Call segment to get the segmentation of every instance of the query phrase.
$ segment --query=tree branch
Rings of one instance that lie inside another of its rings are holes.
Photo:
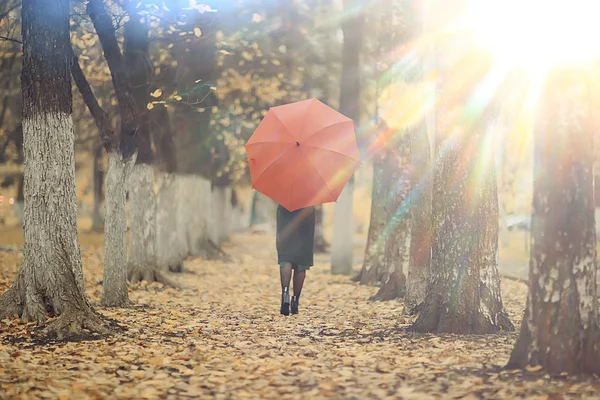
[[[20,44],[21,46],[23,43],[23,42],[17,39],[12,38],[0,35],[0,40],[9,41]]]
[[[5,162],[4,155],[7,148],[11,140],[10,136],[6,138],[6,141],[5,141],[0,149],[0,163],[4,163]]]
[[[7,94],[4,98],[2,104],[2,110],[0,113],[0,127],[2,127],[5,119],[6,113],[8,106],[9,95],[8,95],[12,80],[7,78],[4,89]],[[8,67],[9,73],[14,66],[17,55],[15,52],[8,63]],[[6,66],[3,62],[1,70],[3,70]]]
[[[10,14],[13,10],[17,9],[21,4],[21,2],[16,2],[15,4],[6,11],[1,14],[0,15],[0,21]]]
[[[76,85],[83,98],[83,99],[99,130],[100,138],[104,147],[108,153],[116,149],[115,135],[110,126],[108,115],[100,106],[90,86],[88,81],[79,64],[77,56],[73,53],[72,57],[71,74]]]

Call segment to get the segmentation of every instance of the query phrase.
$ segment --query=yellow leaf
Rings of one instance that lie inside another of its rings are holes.
[[[148,103],[147,105],[147,109],[150,110],[152,110],[154,108],[154,104],[152,103]]]
[[[151,92],[151,96],[155,98],[157,98],[161,96],[162,94],[162,90],[160,89],[156,89],[152,94]]]
[[[527,365],[525,368],[527,371],[532,372],[540,371],[543,367],[540,365],[535,366]]]
[[[195,29],[194,27],[194,33],[196,37],[200,37],[202,34],[202,33],[201,29],[196,27]]]

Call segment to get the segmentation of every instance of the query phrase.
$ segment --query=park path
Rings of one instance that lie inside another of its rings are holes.
[[[33,327],[17,322],[0,322],[0,398],[56,398],[85,399],[90,398],[309,399],[313,398],[366,399],[512,398],[566,392],[572,387],[570,381],[532,378],[500,369],[506,362],[516,337],[515,333],[482,337],[413,335],[404,330],[413,320],[402,315],[402,301],[368,302],[377,289],[351,283],[349,278],[329,275],[329,261],[319,256],[317,265],[309,272],[301,301],[300,315],[287,317],[278,315],[280,289],[272,235],[238,234],[224,247],[233,262],[194,259],[187,262],[184,273],[172,276],[185,288],[178,290],[166,288],[159,284],[139,285],[129,292],[136,305],[127,309],[105,309],[97,306],[99,312],[117,321],[128,330],[111,337],[93,341],[35,344],[28,337]],[[83,254],[87,293],[96,305],[100,295],[101,261],[97,251],[88,248]],[[526,286],[516,280],[504,280],[503,287],[505,304],[512,321],[521,320]],[[591,382],[585,381],[576,388],[577,393],[600,389]],[[8,279],[5,257],[0,285],[3,291]]]

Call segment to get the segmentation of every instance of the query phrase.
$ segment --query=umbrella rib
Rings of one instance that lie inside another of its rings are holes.
[[[308,120],[307,116],[309,115],[310,108],[313,104],[312,100],[308,105],[306,110],[305,113],[302,124],[302,129],[300,130],[301,134],[300,132],[301,136],[304,132],[306,126],[307,118]]]
[[[352,120],[348,120],[346,121],[342,121],[336,122],[327,126],[321,128],[311,134],[305,138],[304,137],[304,141],[305,141],[315,135],[326,129],[339,124],[350,123],[354,122]]]
[[[312,161],[313,160],[309,157],[311,156],[307,156],[309,163],[323,182],[325,187],[328,191],[330,196],[330,199],[333,199],[334,197],[327,183],[318,170]]]
[[[254,145],[263,144],[284,144],[293,145],[295,144],[290,142],[284,141],[261,141],[259,142],[255,142],[247,144],[245,144],[245,147],[249,147]]]
[[[313,145],[306,145],[306,144],[303,146],[322,150],[337,154],[358,162],[360,162],[360,159],[357,160],[346,154],[342,153],[338,151],[333,150]]]
[[[279,122],[281,126],[283,131],[284,131],[292,138],[293,142],[297,142],[295,138],[287,128],[287,127],[281,120],[275,112],[272,112],[272,114]]]

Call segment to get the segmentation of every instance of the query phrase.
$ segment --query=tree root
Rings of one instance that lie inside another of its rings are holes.
[[[168,268],[169,272],[176,273],[182,273],[183,271],[183,263],[179,263],[176,265],[169,265]]]
[[[61,340],[75,340],[93,337],[110,335],[113,330],[103,321],[103,317],[94,311],[84,298],[79,307],[70,307],[62,311],[58,317],[48,324],[46,328],[42,330],[42,335]],[[0,295],[0,319],[9,318],[20,318],[25,321],[43,324],[51,314],[55,304],[47,304],[41,297],[25,302],[25,289],[22,283],[22,278],[19,273],[14,283],[4,294]]]
[[[211,240],[207,240],[207,258],[211,260],[219,259],[224,261],[225,262],[231,262],[233,261],[231,257],[220,247]]]
[[[381,284],[380,288],[376,294],[370,300],[377,301],[388,301],[403,297],[405,292],[406,286],[406,279],[404,274],[398,274],[395,272],[390,275],[390,276],[385,282]]]
[[[11,318],[16,318],[21,317],[24,311],[24,303],[22,295],[17,288],[17,284],[14,284],[4,293],[0,297],[0,319]]]
[[[44,329],[44,334],[50,337],[55,337],[60,340],[72,340],[82,338],[87,338],[95,334],[106,336],[111,334],[112,332],[105,324],[100,316],[90,309],[81,310],[77,309],[64,312]]]
[[[379,266],[371,265],[369,266],[363,265],[360,272],[351,280],[355,282],[360,282],[361,285],[378,285],[382,277],[382,268],[377,267]]]
[[[418,315],[423,307],[423,303],[415,304],[407,304],[405,300],[403,314],[407,316],[413,316]]]
[[[151,268],[142,268],[130,267],[128,274],[128,280],[132,285],[142,281],[150,282],[157,282],[173,288],[182,288],[175,281],[169,278],[159,269],[155,267]]]
[[[107,303],[103,298],[100,303],[101,306],[105,308],[130,308],[134,306],[135,306],[135,302],[129,299],[127,299],[123,302],[109,302]]]

